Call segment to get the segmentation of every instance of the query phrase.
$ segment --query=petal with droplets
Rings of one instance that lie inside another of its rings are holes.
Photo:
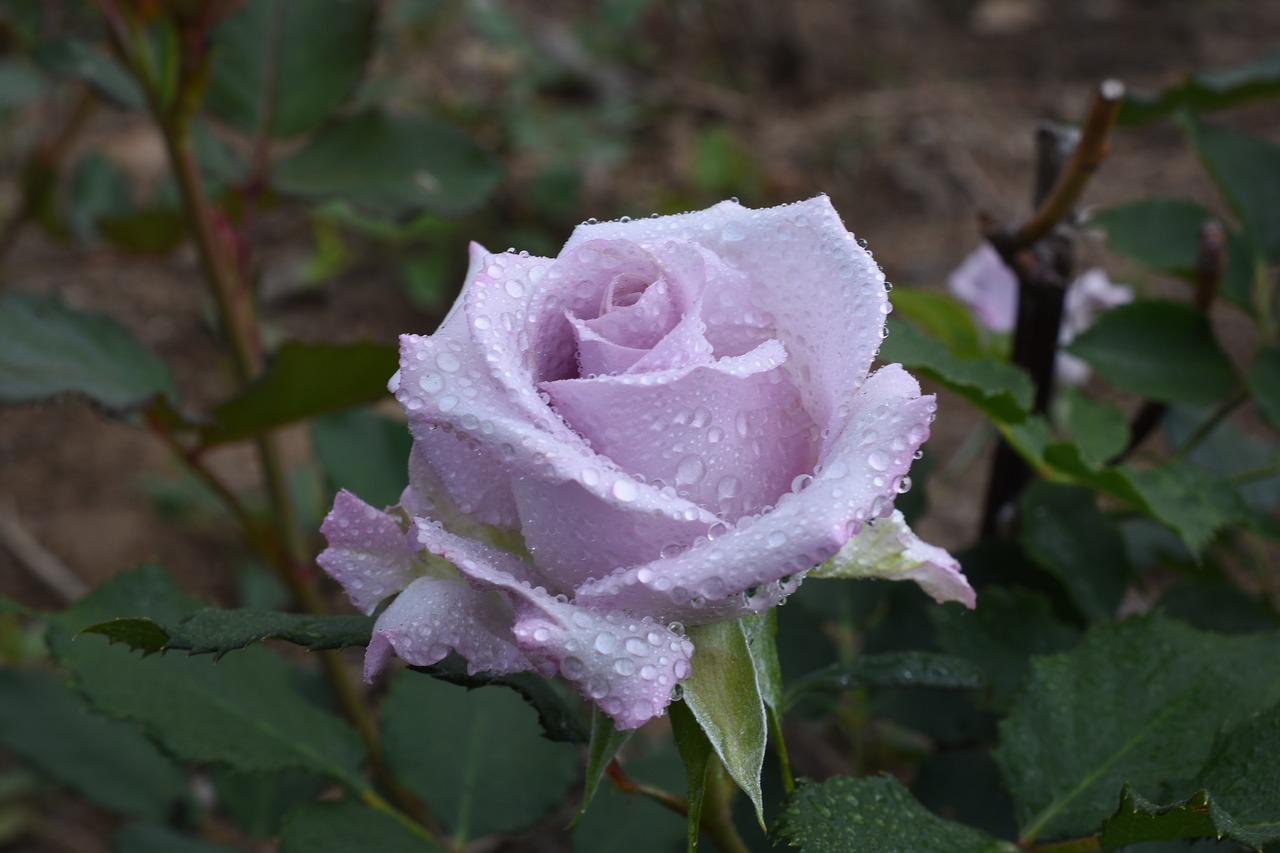
[[[959,562],[944,550],[920,540],[908,527],[901,513],[895,509],[892,515],[865,526],[833,557],[814,572],[812,577],[833,578],[874,578],[890,580],[912,580],[938,602],[957,601],[970,608],[975,607],[975,593],[962,573]]]
[[[577,602],[596,608],[615,608],[698,624],[761,611],[779,602],[801,574],[833,557],[866,520],[888,514],[917,448],[927,437],[935,405],[932,396],[921,397],[918,384],[898,365],[890,365],[871,375],[854,400],[850,421],[810,483],[797,493],[785,494],[770,513],[745,519],[716,539],[681,554],[624,570],[578,588]]]
[[[342,586],[355,606],[363,612],[370,614],[385,597],[406,587],[420,572],[415,570],[417,560],[413,544],[395,518],[370,506],[348,491],[342,489],[337,495],[332,509],[323,522],[321,530],[329,545],[317,558],[317,563]]]
[[[365,657],[364,676],[369,681],[384,668],[392,653],[412,665],[425,666],[437,663],[454,650],[465,659],[470,673],[483,672],[506,674],[531,669],[531,663],[515,644],[512,632],[513,614],[510,604],[501,593],[479,591],[463,580],[425,577],[412,581],[377,619]]]

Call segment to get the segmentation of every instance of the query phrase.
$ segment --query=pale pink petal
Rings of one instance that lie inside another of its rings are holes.
[[[1012,331],[1016,320],[1018,286],[1016,277],[989,243],[983,242],[948,277],[948,286],[952,293],[969,307],[981,325],[994,332],[1007,333]]]
[[[413,543],[395,518],[370,506],[348,491],[342,490],[336,495],[333,507],[322,524],[321,530],[329,545],[317,558],[318,565],[343,587],[353,604],[364,613],[371,613],[385,597],[404,588],[421,572],[414,568],[418,563]]]
[[[788,355],[778,341],[767,341],[749,353],[699,367],[543,383],[556,410],[569,425],[591,441],[594,449],[650,482],[660,481],[680,495],[730,521],[773,502],[799,474],[812,470],[816,458],[818,430],[800,403],[800,394],[781,368]],[[636,562],[654,558],[665,542],[650,543],[650,552],[636,551]],[[525,529],[537,528],[526,520]]]
[[[511,555],[498,552],[478,542],[453,535],[437,526],[419,519],[415,528],[419,546],[449,561],[478,589],[500,591],[508,596],[517,615],[513,633],[522,651],[548,676],[560,672],[588,698],[595,702],[623,728],[634,728],[661,712],[670,700],[671,687],[688,673],[693,644],[649,619],[638,619],[608,610],[587,610],[570,604],[527,580],[531,568]]]
[[[962,573],[959,562],[944,550],[920,540],[908,527],[901,513],[896,510],[891,515],[863,526],[860,532],[849,540],[836,555],[812,573],[811,577],[832,578],[869,578],[916,581],[925,592],[939,602],[957,601],[972,609],[975,604],[975,593]]]
[[[785,493],[772,511],[758,517],[748,516],[727,532],[684,553],[627,569],[579,588],[576,603],[598,608],[617,608],[695,624],[765,610],[796,585],[798,576],[831,558],[867,520],[889,514],[915,452],[927,437],[935,406],[933,396],[920,396],[918,384],[898,365],[889,365],[868,378],[853,401],[848,423],[810,483],[797,482],[798,491]]]
[[[514,616],[509,602],[502,593],[480,591],[464,580],[423,577],[412,582],[377,619],[365,658],[364,675],[369,682],[384,668],[392,653],[412,665],[425,666],[437,663],[454,650],[465,659],[470,673],[483,672],[506,674],[531,669],[531,662],[517,646],[512,631]]]
[[[626,239],[651,248],[674,242],[699,244],[736,276],[709,273],[702,312],[711,342],[719,347],[722,330],[759,329],[736,345],[743,348],[718,354],[738,354],[760,343],[761,335],[781,340],[789,355],[788,369],[802,394],[805,407],[821,427],[835,431],[842,420],[837,413],[864,380],[881,342],[887,298],[883,272],[847,231],[825,195],[804,202],[761,210],[750,210],[728,201],[702,211],[653,219],[579,225],[565,246],[565,254],[586,242],[599,239]]]
[[[633,272],[617,272],[609,283],[596,313],[583,320],[586,326],[603,338],[631,348],[649,349],[672,329],[679,319],[681,313],[674,301],[667,282],[661,278],[655,281],[645,279]]]

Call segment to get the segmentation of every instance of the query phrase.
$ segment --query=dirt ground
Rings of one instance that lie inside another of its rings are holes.
[[[1008,220],[1024,213],[1030,193],[1033,129],[1038,118],[1080,118],[1097,83],[1111,76],[1144,91],[1171,84],[1190,71],[1254,61],[1280,46],[1280,4],[1247,0],[804,0],[786,4],[765,0],[669,0],[642,32],[657,46],[649,66],[619,65],[621,91],[655,105],[660,120],[636,129],[631,153],[613,167],[590,174],[579,218],[645,214],[656,209],[672,174],[686,172],[697,130],[711,120],[725,124],[753,156],[762,186],[755,203],[789,201],[826,191],[852,230],[865,239],[896,286],[936,287],[976,243],[977,210]],[[229,528],[190,529],[162,517],[139,484],[172,481],[178,474],[164,447],[143,429],[105,418],[81,401],[0,409],[0,512],[14,513],[27,533],[90,585],[139,560],[161,560],[195,593],[230,602]],[[208,321],[210,307],[190,249],[162,258],[128,257],[106,248],[57,243],[29,228],[0,273],[8,288],[57,293],[74,306],[110,312],[168,360],[185,395],[196,404],[215,402],[230,391],[228,372]],[[400,332],[429,330],[436,319],[412,307],[388,269],[372,256],[306,297],[273,300],[265,309],[272,330],[284,337],[390,341]],[[1091,205],[1155,195],[1188,196],[1221,208],[1211,184],[1171,121],[1118,133],[1110,159],[1086,196]],[[958,546],[976,535],[986,456],[957,468],[953,457],[977,422],[962,402],[945,397],[927,451],[950,474],[929,484],[932,510],[920,530],[941,545]],[[427,52],[397,61],[443,99],[478,99],[515,83],[510,60],[458,15]],[[76,152],[102,148],[144,182],[164,170],[163,150],[139,119],[99,109]],[[287,271],[308,231],[303,219],[282,214],[262,220],[263,268]],[[39,608],[61,607],[60,597],[0,548],[0,594]],[[587,13],[586,1],[542,3],[529,31],[551,47]],[[1274,103],[1229,112],[1214,119],[1280,141],[1280,106]],[[213,462],[246,489],[256,483],[253,456],[241,447],[220,452]],[[1095,243],[1082,248],[1082,265],[1105,265],[1117,279],[1148,287],[1166,286],[1127,270]],[[500,140],[512,179],[494,203],[517,212],[523,151]],[[5,199],[12,199],[17,151],[0,149]],[[90,850],[49,827],[48,850]],[[476,235],[505,247],[501,233]],[[1229,308],[1214,322],[1234,324]]]

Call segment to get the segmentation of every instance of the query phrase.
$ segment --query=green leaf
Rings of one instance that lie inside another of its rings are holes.
[[[350,98],[363,77],[372,52],[377,5],[369,0],[260,0],[242,5],[238,13],[222,22],[213,32],[213,56],[205,102],[210,112],[246,134],[276,137],[294,136],[316,128]]]
[[[1196,280],[1201,225],[1209,221],[1221,221],[1222,217],[1194,202],[1183,199],[1150,198],[1108,208],[1090,217],[1089,224],[1104,230],[1112,250],[1144,266],[1192,282]],[[1234,229],[1227,227],[1227,259],[1219,292],[1228,301],[1249,312],[1254,311],[1253,292],[1252,250],[1246,239]]]
[[[1207,791],[1198,791],[1183,802],[1163,807],[1150,802],[1136,793],[1126,784],[1122,791],[1119,810],[1105,821],[1100,838],[1101,848],[1107,851],[1118,850],[1133,844],[1154,841],[1169,841],[1220,837],[1226,834],[1215,813],[1220,811]]]
[[[296,809],[286,820],[281,836],[279,853],[349,853],[360,850],[375,851],[379,853],[431,853],[442,849],[391,816],[353,801],[311,803]]]
[[[1274,705],[1259,714],[1231,728],[1196,781],[1210,791],[1220,808],[1229,812],[1232,819],[1227,833],[1234,839],[1257,849],[1280,842],[1280,763],[1276,760],[1280,752],[1280,705]]]
[[[577,751],[566,745],[541,738],[534,713],[509,691],[489,689],[470,691],[407,671],[393,680],[382,709],[382,730],[387,760],[396,776],[423,799],[434,816],[447,828],[457,845],[485,835],[526,829],[561,805],[577,775]]]
[[[5,116],[8,112],[39,100],[45,93],[46,85],[44,80],[27,62],[8,59],[0,63],[0,116]]]
[[[368,645],[374,620],[370,617],[354,614],[318,615],[247,609],[204,608],[187,615],[174,624],[163,625],[144,617],[125,617],[94,624],[82,629],[81,634],[102,634],[113,643],[120,642],[147,654],[169,650],[180,650],[195,654],[214,654],[218,657],[268,639],[280,639],[312,650],[335,649]]]
[[[1079,639],[1079,631],[1055,617],[1048,599],[1042,595],[1019,588],[989,586],[981,590],[982,607],[971,610],[956,604],[933,608],[928,612],[938,645],[944,652],[977,662],[987,674],[991,690],[991,706],[998,710],[1007,710],[1031,671],[1030,656],[1063,651],[1072,647]]]
[[[1115,795],[1125,781],[1146,791],[1195,775],[1210,754],[1217,732],[1280,700],[1280,633],[1225,636],[1201,632],[1157,615],[1093,628],[1073,652],[1035,659],[1027,688],[1001,726],[1001,742],[996,754],[1007,788],[1013,796],[1024,842],[1092,833],[1115,809]]]
[[[1026,373],[1009,364],[989,357],[959,358],[951,354],[942,343],[928,337],[909,323],[890,322],[890,335],[884,340],[878,359],[884,363],[899,363],[941,384],[996,420],[1008,422],[1018,422],[1024,419],[1033,399],[1033,386]]]
[[[64,393],[80,393],[111,411],[120,412],[139,409],[158,396],[177,397],[166,365],[153,353],[140,344],[132,334],[107,315],[73,310],[53,296],[13,292],[0,295],[0,403],[18,403],[42,400]]]
[[[1229,129],[1212,127],[1188,118],[1184,125],[1187,134],[1223,193],[1243,223],[1250,239],[1271,262],[1280,261],[1280,208],[1274,202],[1280,195],[1280,147],[1270,142]]]
[[[238,853],[241,848],[208,842],[163,826],[147,824],[133,824],[122,828],[115,833],[111,849],[116,853]]]
[[[1260,99],[1272,97],[1280,92],[1280,52],[1274,52],[1250,64],[1227,69],[1202,72],[1188,75],[1184,81],[1157,94],[1131,92],[1126,94],[1116,123],[1123,125],[1142,123],[1170,115],[1181,110],[1198,113],[1222,109]]]
[[[940,818],[927,810],[895,778],[884,776],[865,778],[835,777],[819,784],[804,779],[790,797],[774,831],[792,847],[802,848],[807,853],[847,853],[851,851],[874,851],[880,853],[1014,853],[1018,848],[970,827]]]
[[[34,52],[35,60],[51,73],[62,78],[80,80],[91,86],[100,95],[112,103],[135,109],[142,109],[145,105],[145,99],[140,88],[129,73],[117,62],[83,40],[69,37],[43,42]]]
[[[172,624],[198,609],[199,603],[183,594],[163,570],[151,565],[121,573],[94,590],[88,597],[50,619],[49,644],[54,656],[70,669],[82,694],[99,710],[110,717],[134,721],[168,752],[186,761],[223,763],[246,772],[306,769],[329,777],[356,791],[366,788],[358,770],[363,756],[358,736],[344,722],[314,706],[302,693],[299,671],[280,657],[259,646],[214,664],[206,659],[157,654],[140,660],[121,647],[111,647],[105,638],[87,635],[73,639],[82,627],[124,613],[147,617],[161,624]]]
[[[285,816],[296,807],[316,799],[330,783],[324,778],[305,771],[289,770],[272,773],[242,773],[216,766],[208,769],[210,777],[216,787],[219,806],[247,836],[264,838],[278,835]]]
[[[154,745],[128,724],[107,720],[93,713],[82,700],[51,674],[33,671],[5,670],[0,672],[0,745],[58,783],[67,786],[90,801],[110,811],[157,820],[165,820],[186,800],[186,778],[182,771],[158,751]]]
[[[360,496],[372,506],[387,506],[397,503],[407,483],[408,462],[412,441],[404,420],[391,418],[368,409],[356,409],[316,418],[310,426],[311,442],[329,485],[333,490],[346,489]]]
[[[273,184],[282,192],[309,198],[337,197],[387,216],[402,217],[424,210],[447,215],[462,213],[481,204],[498,185],[502,174],[498,160],[478,146],[466,133],[439,120],[422,117],[395,117],[376,112],[366,112],[326,127],[273,171]]]
[[[570,707],[551,680],[528,673],[517,673],[509,675],[497,675],[489,673],[468,673],[466,663],[453,655],[431,666],[409,668],[446,682],[471,689],[493,685],[511,689],[535,710],[545,735],[550,740],[569,743],[586,743],[590,737],[575,707]]]
[[[767,738],[765,708],[746,636],[738,620],[692,627],[689,633],[696,649],[692,675],[683,682],[683,698],[707,736],[724,766],[739,787],[748,794],[755,808],[757,818],[763,827],[763,806],[760,777]]]
[[[1255,403],[1261,413],[1274,428],[1280,429],[1280,347],[1271,346],[1260,350],[1255,357],[1247,375],[1247,382]]]
[[[709,764],[712,754],[712,744],[686,704],[682,701],[670,705],[670,719],[673,737],[680,754],[686,773],[688,805],[687,826],[687,850],[692,853],[696,850],[697,846]]]
[[[1084,488],[1035,482],[1026,491],[1021,499],[1023,524],[1021,532],[1021,541],[1028,554],[1066,588],[1080,612],[1091,621],[1108,620],[1115,614],[1133,572],[1123,538],[1107,517],[1098,510],[1094,493]]]
[[[387,395],[387,382],[398,366],[398,353],[395,347],[365,343],[345,345],[290,342],[281,347],[263,374],[240,395],[217,407],[212,413],[213,423],[201,430],[203,443],[210,445],[249,438],[278,427],[381,399]]]
[[[610,785],[600,790],[591,809],[574,828],[572,835],[573,850],[577,853],[636,853],[644,851],[678,851],[686,847],[687,823],[672,811],[645,797],[625,793]],[[670,790],[677,790],[681,781],[680,761],[668,740],[661,752],[627,762],[625,769],[629,777]]]
[[[1079,448],[1081,456],[1091,466],[1099,468],[1123,450],[1129,442],[1130,432],[1126,417],[1119,407],[1090,398],[1075,387],[1064,389],[1062,397],[1066,405],[1065,427],[1072,440]]]
[[[907,318],[931,337],[943,343],[952,354],[961,357],[972,357],[981,355],[982,351],[979,334],[971,312],[968,308],[953,297],[941,291],[907,287],[898,287],[892,293],[891,302],[896,311]]]
[[[949,689],[980,689],[987,685],[986,674],[982,667],[961,657],[922,651],[902,651],[861,655],[848,662],[836,664],[800,679],[790,689],[787,699],[788,706],[805,694],[816,692],[839,692],[852,689],[875,687],[923,687]]]
[[[1247,594],[1235,583],[1224,577],[1192,577],[1174,585],[1159,600],[1160,609],[1169,616],[1182,620],[1198,628],[1228,634],[1257,632],[1280,629],[1280,614],[1263,602]]]
[[[1126,465],[1118,469],[1141,497],[1142,503],[1150,514],[1175,531],[1193,553],[1199,552],[1220,530],[1246,519],[1247,511],[1239,492],[1224,480],[1209,473],[1183,464],[1171,463],[1158,468],[1138,469]]]
[[[129,210],[133,205],[129,179],[112,161],[97,151],[92,151],[76,163],[71,179],[70,198],[66,215],[78,239],[88,242],[100,237],[96,224],[97,220],[105,216]]]
[[[583,817],[596,793],[606,770],[618,752],[635,731],[631,730],[618,730],[613,721],[597,707],[592,708],[592,722],[582,801],[580,808],[570,826],[574,825]]]
[[[1191,305],[1167,301],[1143,300],[1118,307],[1106,313],[1067,347],[1069,352],[1085,361],[1104,379],[1117,388],[1157,401],[1201,405],[1213,403],[1230,393],[1238,384],[1232,364],[1217,344],[1207,318]]]

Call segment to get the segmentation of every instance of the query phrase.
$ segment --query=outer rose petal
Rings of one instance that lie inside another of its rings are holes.
[[[935,404],[932,396],[919,397],[919,385],[898,365],[888,365],[869,378],[853,402],[850,420],[811,483],[800,492],[783,495],[774,510],[756,519],[749,517],[721,536],[690,551],[618,572],[579,588],[576,603],[599,608],[619,608],[695,625],[768,609],[795,586],[796,577],[831,558],[868,519],[890,513],[899,482],[909,468],[915,449],[926,439]]]
[[[805,407],[819,426],[835,431],[839,425],[838,407],[848,402],[866,376],[881,342],[887,298],[884,275],[870,255],[857,244],[825,195],[795,204],[749,211],[734,202],[723,202],[700,212],[631,221],[578,225],[562,252],[562,256],[587,241],[599,239],[627,239],[645,246],[660,246],[669,242],[698,244],[745,278],[719,288],[713,275],[704,296],[703,315],[712,344],[721,345],[716,336],[745,323],[756,326],[783,343],[789,355],[789,369],[802,392]]]
[[[419,545],[450,562],[478,589],[502,591],[512,601],[517,616],[513,633],[521,649],[533,660],[541,662],[544,676],[558,671],[615,720],[620,728],[634,728],[661,712],[669,702],[671,688],[688,674],[693,644],[650,619],[638,619],[606,610],[589,610],[571,605],[528,581],[529,568],[513,556],[493,550],[476,541],[458,537],[429,522],[418,520],[415,528]]]
[[[901,513],[895,509],[892,515],[865,526],[832,558],[812,573],[812,577],[831,578],[877,578],[891,580],[914,580],[937,601],[958,601],[970,608],[975,607],[975,594],[962,574],[958,561],[941,548],[923,542],[909,529]]]
[[[430,665],[442,660],[452,649],[466,659],[469,672],[513,673],[530,669],[531,663],[516,645],[512,634],[513,616],[511,605],[501,593],[479,591],[463,580],[425,577],[413,581],[378,618],[366,654],[364,670],[365,680],[370,681],[385,666],[392,652],[411,665]]]
[[[317,557],[317,563],[332,577],[341,584],[355,606],[365,613],[371,613],[384,598],[405,588],[420,572],[414,569],[418,562],[413,544],[393,517],[370,506],[348,491],[342,489],[335,498],[334,505],[320,529],[330,545]]]
[[[970,307],[979,323],[994,332],[1005,333],[1012,331],[1016,320],[1018,288],[1016,277],[989,243],[984,242],[968,256],[948,277],[948,287],[955,296]]]

